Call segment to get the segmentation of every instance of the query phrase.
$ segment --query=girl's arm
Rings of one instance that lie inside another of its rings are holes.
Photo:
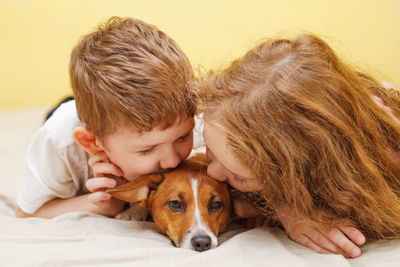
[[[346,257],[354,258],[361,255],[361,251],[358,246],[363,245],[366,240],[364,235],[359,230],[354,227],[350,226],[331,227],[325,226],[315,227],[315,222],[306,218],[296,218],[288,208],[282,208],[277,213],[282,224],[290,238],[299,243],[320,253],[328,253],[340,254]],[[372,97],[376,104],[380,107],[396,122],[400,124],[400,119],[395,116],[392,110],[383,103],[382,99],[376,96]],[[382,82],[382,86],[388,89],[398,90],[394,85],[387,82]],[[392,149],[390,151],[394,158],[395,158],[400,160],[400,154]]]
[[[361,256],[361,251],[358,246],[363,245],[366,240],[364,235],[359,230],[354,227],[350,226],[330,227],[321,225],[317,228],[311,219],[295,217],[293,213],[287,208],[281,208],[277,213],[279,219],[282,225],[291,239],[319,253],[326,254],[340,254],[349,258],[355,258]]]

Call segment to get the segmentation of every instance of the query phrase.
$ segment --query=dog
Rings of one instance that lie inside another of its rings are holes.
[[[163,174],[152,174],[143,176],[133,181],[109,190],[107,192],[116,198],[129,202],[134,202],[138,204],[132,207],[133,212],[139,209],[137,205],[146,207],[150,210],[157,229],[162,233],[167,235],[173,244],[177,247],[195,250],[196,251],[204,251],[214,248],[218,246],[218,236],[225,228],[232,213],[231,200],[227,184],[219,182],[206,175],[207,164],[204,154],[197,154],[197,155],[183,162],[178,168]]]

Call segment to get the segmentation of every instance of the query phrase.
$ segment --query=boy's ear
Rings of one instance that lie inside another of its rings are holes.
[[[79,126],[74,129],[73,133],[73,137],[76,142],[87,152],[92,155],[103,150],[96,142],[96,138],[92,132],[88,129],[87,128],[82,126]]]

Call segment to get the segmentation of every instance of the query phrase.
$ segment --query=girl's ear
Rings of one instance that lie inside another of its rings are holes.
[[[87,152],[92,155],[103,150],[102,148],[97,145],[96,139],[97,139],[92,132],[85,127],[81,126],[79,126],[74,129],[73,133],[73,137],[76,142]]]

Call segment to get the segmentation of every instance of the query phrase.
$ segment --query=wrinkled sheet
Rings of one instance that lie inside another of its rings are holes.
[[[363,255],[356,259],[346,259],[342,256],[318,254],[290,240],[285,233],[278,229],[257,228],[250,230],[233,226],[220,236],[220,247],[204,252],[198,252],[173,247],[167,237],[159,233],[152,222],[141,222],[123,221],[83,212],[68,213],[52,219],[31,218],[21,219],[14,217],[15,197],[21,181],[25,152],[31,137],[42,122],[43,115],[47,107],[29,109],[0,111],[0,122],[2,126],[0,132],[0,266],[145,266],[180,266],[184,267],[239,266],[314,266],[319,267],[324,266],[359,266],[400,267],[400,240],[371,242],[362,247]]]

